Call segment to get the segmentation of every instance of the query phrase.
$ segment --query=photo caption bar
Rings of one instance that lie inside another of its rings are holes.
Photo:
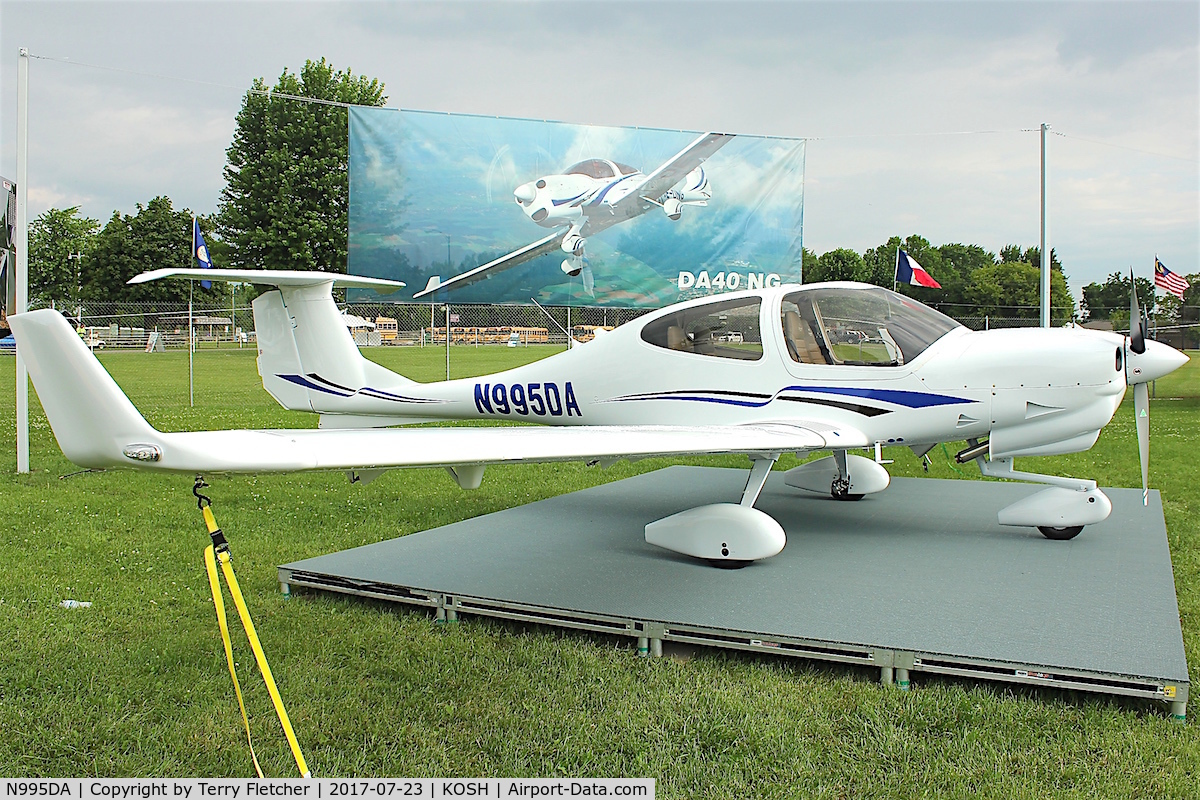
[[[512,778],[380,779],[140,779],[71,778],[67,779],[0,779],[0,800],[20,798],[68,798],[74,800],[152,800],[156,798],[171,798],[175,800],[255,800],[259,798],[304,798],[308,800],[326,800],[330,798],[526,798],[605,797],[654,798],[656,781],[650,778],[599,778],[595,779],[545,778],[516,779]]]

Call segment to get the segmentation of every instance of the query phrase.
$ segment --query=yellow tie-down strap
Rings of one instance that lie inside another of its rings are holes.
[[[254,752],[243,698],[236,672],[231,643],[217,570],[218,561],[250,644],[301,776],[306,778],[311,776],[258,637],[235,574],[227,547],[223,546],[218,552],[211,544],[203,551],[207,573],[227,660],[245,727],[252,758],[258,777],[263,777],[260,765]],[[223,537],[209,506],[205,506],[201,510],[210,535]]]

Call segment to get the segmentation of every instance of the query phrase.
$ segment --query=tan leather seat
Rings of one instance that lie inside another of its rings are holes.
[[[667,344],[669,349],[684,351],[689,350],[689,343],[685,333],[681,327],[677,325],[672,325],[667,328]]]
[[[796,311],[788,310],[783,312],[783,325],[785,338],[791,357],[800,363],[817,364],[827,364],[826,359],[809,326]]]

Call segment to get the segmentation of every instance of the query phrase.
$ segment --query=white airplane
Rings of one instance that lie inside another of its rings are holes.
[[[58,311],[41,310],[13,316],[10,323],[63,454],[84,468],[130,467],[191,473],[349,470],[353,479],[370,480],[391,467],[444,467],[464,490],[479,487],[488,464],[575,461],[606,465],[623,458],[722,453],[747,454],[753,463],[742,495],[681,512],[645,526],[646,541],[720,566],[738,566],[774,555],[786,544],[778,522],[753,507],[773,465],[782,452],[833,454],[787,471],[787,485],[849,501],[886,489],[891,478],[879,461],[880,446],[904,445],[921,456],[939,442],[967,440],[958,462],[976,461],[983,474],[1050,485],[998,512],[1000,524],[1037,527],[1050,539],[1068,539],[1108,516],[1112,505],[1094,481],[1015,471],[1013,458],[1089,450],[1133,385],[1145,489],[1148,457],[1148,382],[1181,367],[1188,357],[1170,347],[1144,338],[1145,320],[1127,336],[1070,328],[973,331],[912,299],[876,286],[852,283],[788,285],[692,300],[649,313],[588,343],[532,364],[484,377],[418,384],[361,357],[330,294],[334,284],[361,285],[369,279],[319,273],[279,273],[230,270],[157,270],[134,280],[174,276],[274,284],[253,303],[263,387],[286,408],[320,413],[320,429],[162,433],[148,424]],[[449,419],[525,421],[542,425],[398,429],[390,426]],[[852,452],[875,449],[875,460]]]
[[[470,285],[495,273],[560,249],[568,255],[560,266],[567,275],[576,276],[586,268],[585,252],[586,238],[616,224],[639,216],[654,208],[660,208],[672,221],[680,218],[683,206],[705,206],[712,195],[702,164],[735,135],[709,132],[703,134],[676,155],[648,174],[626,165],[606,159],[588,159],[571,166],[562,174],[544,176],[521,185],[514,192],[515,199],[527,216],[539,226],[556,229],[554,233],[492,261],[444,281],[432,277],[426,288],[413,296],[418,299],[440,290]]]

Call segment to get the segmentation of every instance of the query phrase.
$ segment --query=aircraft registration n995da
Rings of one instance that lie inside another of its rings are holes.
[[[891,479],[882,465],[853,451],[903,444],[921,456],[939,442],[967,440],[958,461],[976,461],[983,474],[1046,484],[1050,487],[999,511],[1000,524],[1037,527],[1049,538],[1066,539],[1108,516],[1112,505],[1092,480],[1015,472],[1013,458],[1089,450],[1133,385],[1139,420],[1146,409],[1145,385],[1186,363],[1186,355],[1144,337],[1144,320],[1127,336],[1074,328],[972,331],[920,302],[877,286],[853,283],[787,285],[689,300],[645,315],[585,344],[525,366],[479,378],[417,384],[362,357],[342,321],[330,290],[371,279],[321,273],[220,270],[157,270],[134,281],[174,276],[274,285],[253,302],[260,374],[267,391],[285,407],[320,414],[317,430],[159,432],[148,424],[58,311],[38,310],[9,318],[51,425],[65,456],[82,467],[128,467],[191,473],[344,470],[369,478],[394,467],[444,467],[464,489],[478,488],[488,464],[569,461],[607,464],[623,458],[738,453],[753,462],[741,497],[680,512],[646,526],[646,541],[721,566],[740,566],[782,551],[786,539],[777,521],[753,507],[773,465],[782,452],[831,454],[786,472],[787,485],[849,501],[886,489]],[[408,423],[463,419],[532,421],[540,426],[398,428]],[[1138,426],[1144,468],[1148,453],[1148,426]]]

